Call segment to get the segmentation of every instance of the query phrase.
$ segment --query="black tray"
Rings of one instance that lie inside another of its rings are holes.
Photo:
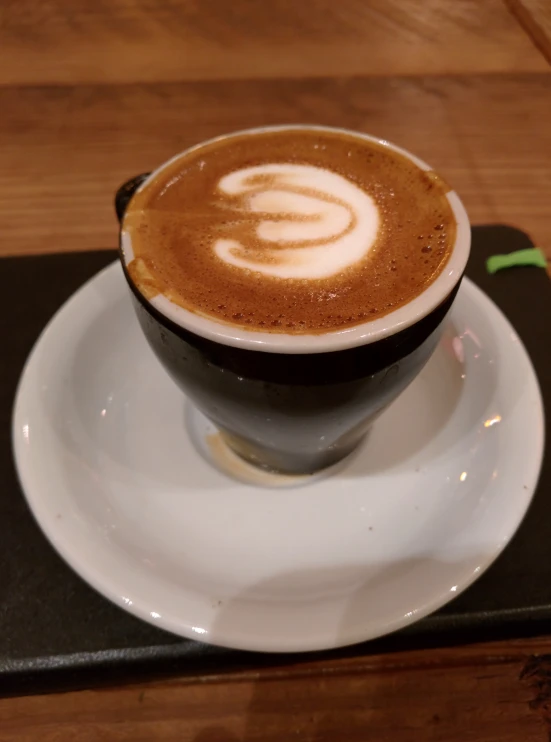
[[[289,657],[225,650],[182,639],[143,623],[104,599],[72,572],[47,542],[29,512],[19,486],[13,466],[10,439],[10,420],[16,384],[26,357],[47,319],[78,286],[114,258],[116,253],[96,252],[92,253],[3,259],[0,263],[0,345],[3,354],[0,393],[0,470],[2,477],[0,499],[0,693],[19,693],[80,687],[160,675],[213,672],[329,656],[356,655],[399,648],[423,647],[476,640],[551,633],[551,465],[546,456],[537,493],[526,519],[510,545],[478,582],[439,612],[389,637],[341,650]],[[502,226],[486,226],[473,229],[474,246],[467,274],[505,311],[523,340],[533,360],[549,410],[551,406],[551,345],[548,340],[551,315],[551,294],[546,272],[537,268],[510,269],[490,277],[483,266],[488,255],[532,246],[528,237],[520,231]]]

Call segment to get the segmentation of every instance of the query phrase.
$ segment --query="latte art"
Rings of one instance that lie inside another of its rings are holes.
[[[416,299],[443,272],[456,238],[456,221],[446,194],[450,187],[439,177],[384,144],[339,130],[286,127],[235,134],[205,143],[171,160],[135,193],[126,210],[122,227],[122,247],[133,284],[162,313],[168,304],[225,325],[265,333],[300,335],[330,333],[373,321]]]
[[[327,278],[340,273],[366,256],[376,239],[380,220],[374,201],[356,185],[340,175],[323,168],[307,165],[269,163],[232,172],[220,180],[217,190],[232,197],[239,197],[238,216],[246,221],[251,217],[251,229],[243,231],[243,240],[220,238],[215,241],[214,250],[221,260],[238,268],[258,271],[268,276],[289,279],[316,279]]]

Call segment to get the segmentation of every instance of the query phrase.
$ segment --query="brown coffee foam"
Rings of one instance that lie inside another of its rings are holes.
[[[433,171],[424,171],[399,154],[383,146],[345,134],[310,130],[285,130],[234,137],[207,145],[173,162],[131,200],[122,227],[130,234],[135,258],[128,267],[131,277],[148,298],[160,292],[185,309],[253,330],[297,334],[326,332],[353,326],[384,315],[416,298],[443,271],[455,239],[456,225],[446,194],[451,188]],[[334,277],[316,280],[276,278],[231,266],[218,258],[212,246],[221,237],[240,240],[261,261],[263,249],[255,243],[254,229],[263,215],[252,214],[236,219],[231,196],[221,196],[216,186],[221,177],[238,169],[272,162],[313,165],[331,170],[349,179],[372,197],[378,208],[381,221],[378,238],[366,258]]]

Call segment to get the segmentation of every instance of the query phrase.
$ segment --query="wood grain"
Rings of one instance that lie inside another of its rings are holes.
[[[31,84],[120,83],[220,79],[237,79],[339,75],[397,75],[543,71],[549,68],[544,58],[500,0],[309,0],[305,3],[286,0],[114,0],[3,0],[0,6],[0,84]]]
[[[551,2],[548,0],[507,0],[507,5],[520,24],[524,28],[544,57],[551,63]]]
[[[209,676],[58,695],[0,700],[0,742],[57,742],[65,740],[119,742],[273,742],[292,740],[299,742],[420,742],[545,742],[548,732],[544,706],[549,702],[549,688],[541,690],[550,659],[531,659],[535,655],[551,651],[551,638],[496,643],[459,648],[408,652],[309,664],[224,676]]]
[[[393,140],[430,162],[460,193],[474,223],[503,222],[525,229],[551,256],[551,172],[545,155],[551,152],[551,75],[516,75],[506,76],[329,79],[285,81],[246,81],[115,86],[43,87],[0,87],[0,234],[0,254],[11,254],[113,248],[117,241],[112,199],[115,189],[128,177],[152,168],[193,143],[215,135],[245,127],[284,122],[314,122],[349,127]]]

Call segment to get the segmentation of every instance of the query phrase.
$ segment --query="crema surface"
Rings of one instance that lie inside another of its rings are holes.
[[[175,159],[131,199],[122,227],[130,239],[134,256],[127,268],[139,289],[149,298],[159,294],[193,312],[248,329],[291,334],[330,332],[359,324],[384,315],[416,298],[442,272],[455,242],[456,223],[446,195],[449,186],[431,171],[423,171],[408,159],[385,146],[349,134],[324,130],[292,128],[234,135],[201,146]]]

